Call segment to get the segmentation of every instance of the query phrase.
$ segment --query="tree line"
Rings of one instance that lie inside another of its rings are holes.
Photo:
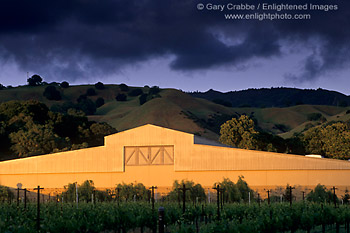
[[[124,183],[117,184],[115,188],[101,190],[96,188],[92,180],[86,180],[80,184],[76,183],[70,183],[64,186],[64,191],[58,195],[59,201],[68,202],[75,202],[78,194],[78,202],[101,202],[117,200],[120,202],[130,202],[143,201],[148,202],[152,199],[151,189],[138,182],[128,184]],[[220,186],[220,199],[225,203],[244,203],[260,201],[277,202],[288,202],[297,200],[296,193],[306,191],[296,190],[290,193],[290,188],[295,189],[288,184],[284,188],[278,187],[274,190],[268,190],[270,195],[263,198],[257,191],[253,191],[241,175],[236,183],[228,178],[224,178],[221,182],[217,182],[213,184],[212,189]],[[216,192],[207,192],[200,184],[187,180],[175,180],[171,189],[168,193],[162,193],[156,198],[163,201],[176,202],[182,203],[184,201],[183,196],[183,187],[185,187],[185,201],[194,203],[205,202],[209,199],[216,200]],[[315,188],[311,190],[303,196],[303,200],[318,203],[332,203],[336,200],[337,203],[350,204],[350,195],[347,189],[343,195],[338,197],[331,189],[327,189],[324,185],[318,184]],[[8,201],[15,198],[15,194],[10,188],[0,185],[0,202]]]
[[[89,121],[87,117],[68,112],[66,114],[50,111],[46,105],[37,101],[30,100],[28,101],[11,101],[0,104],[0,159],[15,158],[37,155],[70,150],[84,148],[91,146],[103,145],[103,139],[105,135],[111,134],[117,132],[115,129],[106,123],[98,123],[93,121]]]
[[[240,117],[235,117],[221,125],[220,134],[220,142],[224,144],[239,148],[283,153],[300,154],[298,155],[315,154],[328,158],[339,159],[350,160],[350,122],[325,122],[315,126],[306,127],[304,131],[293,136],[292,138],[284,139],[278,136],[259,130],[252,119],[245,115],[241,115]],[[320,119],[320,117],[314,115],[310,117]]]

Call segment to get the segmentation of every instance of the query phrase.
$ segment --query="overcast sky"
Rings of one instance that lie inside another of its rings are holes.
[[[248,12],[197,10],[197,3],[203,3],[205,7],[209,3],[226,5],[229,1],[223,0],[204,1],[176,0],[25,0],[2,0],[0,4],[0,84],[14,86],[26,84],[27,75],[39,74],[47,82],[58,81],[67,81],[73,84],[83,84],[101,81],[105,83],[125,83],[129,85],[170,87],[189,91],[214,89],[224,91],[263,87],[274,87],[281,86],[305,88],[324,88],[350,94],[350,0],[259,0],[231,1],[235,4],[246,3],[258,5],[259,3],[318,4],[338,5],[338,10],[328,11],[312,11],[286,12],[293,13],[311,14],[311,20],[225,20],[224,13],[246,13]],[[249,13],[264,13],[261,11],[250,11]]]

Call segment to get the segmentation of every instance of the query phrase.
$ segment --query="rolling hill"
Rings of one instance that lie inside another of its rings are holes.
[[[107,122],[119,131],[128,129],[148,123],[162,126],[200,135],[212,139],[217,140],[219,135],[219,126],[225,121],[241,114],[245,114],[253,118],[256,122],[259,128],[269,132],[286,138],[291,136],[295,133],[300,132],[309,124],[317,125],[318,121],[309,121],[308,115],[312,113],[319,113],[328,121],[337,120],[346,121],[350,120],[350,116],[347,112],[350,108],[346,107],[327,105],[314,105],[306,104],[287,107],[272,107],[268,108],[248,107],[229,107],[218,104],[204,98],[198,98],[193,94],[187,94],[181,91],[173,89],[161,89],[157,98],[153,98],[142,105],[139,102],[139,96],[134,97],[128,96],[126,101],[116,101],[115,97],[119,93],[123,93],[127,96],[128,91],[122,91],[119,85],[105,85],[105,89],[101,90],[96,90],[96,95],[86,97],[94,101],[100,97],[105,100],[105,104],[97,109],[96,114],[88,116],[89,119],[100,122]],[[58,101],[48,100],[42,95],[46,86],[39,86],[35,87],[23,86],[0,90],[0,102],[4,102],[12,100],[23,100],[34,99],[42,102],[50,107],[54,105],[61,105],[68,101],[74,102],[90,88],[94,88],[94,85],[80,85],[67,88],[62,88],[56,85],[57,90],[61,93],[62,99]],[[251,99],[244,100],[252,106],[258,106],[262,103],[265,95],[259,96],[256,91],[255,95],[256,103]],[[338,100],[347,100],[348,97],[340,93],[336,94],[329,92],[335,96],[343,96]],[[328,91],[322,90],[326,97],[319,97],[324,100],[329,95]],[[145,94],[149,91],[149,86],[141,88]],[[289,91],[281,88],[277,91]],[[130,91],[137,87],[129,87]],[[334,99],[325,103],[334,102]],[[277,101],[274,105],[278,106]],[[264,90],[264,93],[269,90]]]
[[[188,93],[192,96],[198,98],[203,98],[211,101],[215,100],[228,102],[233,107],[242,107],[246,106],[253,107],[288,107],[302,104],[315,105],[347,106],[350,104],[350,97],[338,92],[326,90],[320,88],[316,90],[310,89],[304,89],[280,87],[278,88],[272,88],[250,89],[238,91],[232,91],[224,93],[210,89],[206,92],[196,92]]]

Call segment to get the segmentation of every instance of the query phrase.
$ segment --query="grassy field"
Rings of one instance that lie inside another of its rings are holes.
[[[105,104],[98,109],[95,115],[88,116],[90,120],[108,123],[120,131],[149,123],[170,128],[200,135],[213,139],[218,139],[218,130],[214,130],[215,127],[209,127],[207,123],[219,116],[226,116],[226,118],[245,114],[254,118],[260,128],[267,131],[281,136],[287,138],[294,134],[302,131],[308,123],[318,124],[316,122],[309,122],[307,116],[311,113],[320,113],[328,121],[346,121],[350,120],[350,114],[345,114],[349,107],[344,107],[313,105],[299,105],[291,107],[281,108],[232,108],[223,106],[204,99],[195,98],[187,94],[175,89],[162,89],[159,94],[161,98],[155,98],[142,105],[139,104],[139,97],[128,97],[127,101],[123,102],[116,101],[115,98],[118,93],[128,94],[120,89],[119,85],[106,85],[104,90],[99,90],[95,89],[97,95],[87,97],[94,101],[100,97],[104,98]],[[88,88],[94,88],[94,85],[81,85],[77,86],[71,86],[65,89],[57,86],[57,89],[61,92],[62,100],[58,101],[51,101],[46,99],[43,95],[45,86],[32,87],[26,86],[5,89],[0,91],[0,102],[4,102],[12,100],[23,100],[34,99],[44,103],[50,107],[54,104],[62,104],[68,101],[75,102],[79,96],[85,94]],[[148,87],[142,87],[143,92],[147,93],[149,89]],[[130,91],[138,87],[129,87]],[[219,121],[215,124],[223,123]]]

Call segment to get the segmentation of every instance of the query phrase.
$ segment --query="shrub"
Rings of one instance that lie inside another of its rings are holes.
[[[155,95],[159,93],[160,91],[159,87],[158,86],[154,86],[152,87],[151,87],[149,91],[149,95]]]
[[[69,83],[67,81],[63,81],[60,85],[60,87],[64,88],[68,88],[69,87]]]
[[[127,202],[128,201],[135,199],[138,200],[149,200],[149,191],[143,184],[139,183],[135,183],[127,184],[123,183],[117,185],[117,189],[119,190],[120,199]]]
[[[116,96],[116,100],[119,101],[126,101],[127,100],[127,96],[124,94],[119,94]]]
[[[129,88],[126,84],[120,84],[119,86],[121,91],[126,92],[130,89]]]
[[[148,95],[147,94],[143,94],[139,97],[139,101],[140,105],[142,105],[147,102],[147,99]]]
[[[14,194],[10,189],[9,187],[3,186],[0,185],[0,201],[2,202],[10,200],[14,198]]]
[[[142,94],[143,94],[143,93],[142,89],[138,88],[136,89],[131,90],[128,94],[130,96],[138,96]]]
[[[317,121],[321,119],[322,115],[321,113],[311,113],[307,115],[307,120],[312,121]]]
[[[28,85],[31,86],[37,86],[41,84],[43,80],[42,79],[39,75],[36,74],[34,75],[30,78],[27,79]]]
[[[102,82],[98,82],[95,84],[95,88],[99,90],[101,90],[105,89],[105,87],[103,83]]]
[[[327,190],[325,186],[320,184],[318,184],[315,188],[315,189],[310,192],[306,197],[306,198],[308,201],[321,203],[328,202],[332,202],[334,199],[334,197],[333,193],[329,190]],[[338,199],[336,196],[335,198]]]
[[[188,191],[185,195],[186,195],[186,200],[191,200],[194,204],[197,200],[201,202],[206,201],[206,196],[205,191],[201,185],[199,184],[195,184],[193,181],[183,180],[180,182],[176,179],[173,184],[172,190],[168,193],[167,198],[170,200],[175,201],[179,201],[177,200],[183,201],[183,197],[182,193],[179,197],[179,192],[183,186],[184,184]]]
[[[81,110],[87,115],[93,115],[96,111],[96,106],[94,102],[92,100],[85,97],[86,98],[79,101],[76,108],[79,110]]]

